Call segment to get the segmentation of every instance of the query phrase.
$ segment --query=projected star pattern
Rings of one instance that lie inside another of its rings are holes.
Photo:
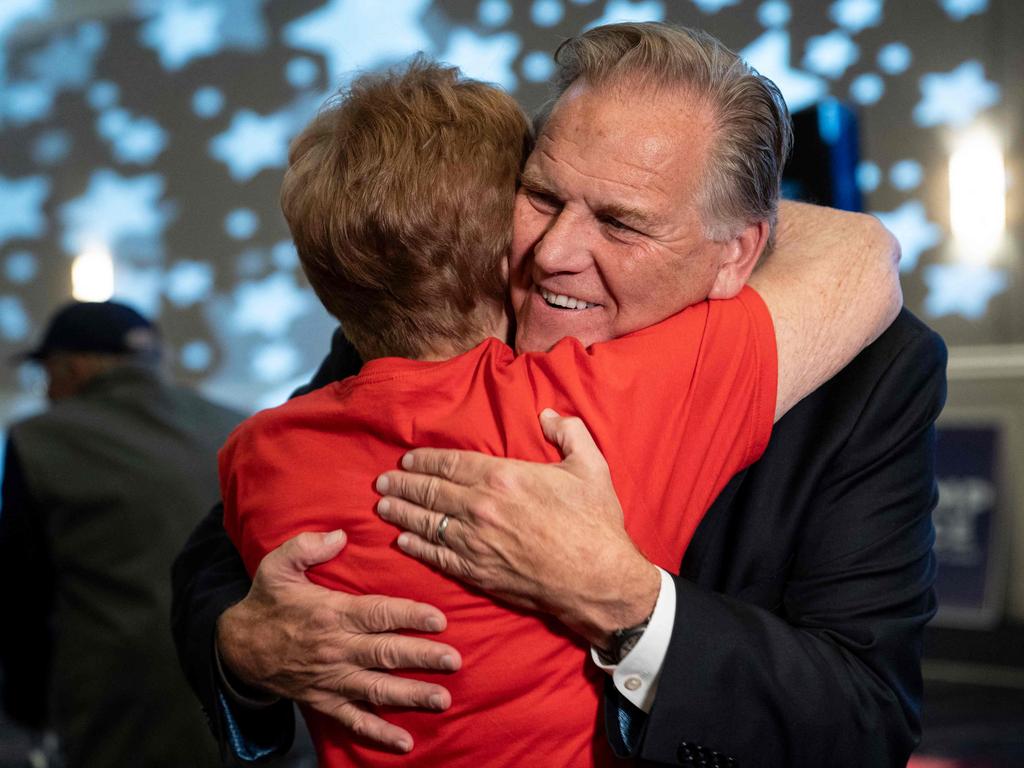
[[[883,0],[836,0],[817,12],[814,34],[798,35],[792,28],[809,13],[784,0],[534,0],[481,0],[471,6],[446,0],[392,0],[383,14],[378,0],[332,0],[269,9],[269,0],[135,0],[127,18],[80,22],[34,36],[18,33],[53,16],[51,0],[8,0],[0,5],[0,70],[0,278],[0,342],[13,350],[38,333],[46,312],[66,298],[53,287],[66,284],[70,257],[88,248],[107,248],[115,257],[117,295],[158,316],[176,343],[174,363],[179,373],[226,397],[241,397],[254,407],[281,397],[318,363],[333,324],[303,281],[275,200],[289,142],[327,94],[355,71],[388,66],[419,50],[458,65],[472,76],[498,83],[535,108],[545,97],[553,41],[584,28],[613,21],[668,20],[705,27],[725,40],[779,85],[794,112],[829,95],[857,104],[869,127],[875,105],[903,110],[908,124],[900,146],[918,147],[940,131],[972,125],[998,108],[1003,90],[983,51],[927,50],[909,29],[889,28]],[[934,318],[955,315],[970,322],[984,317],[994,299],[1012,288],[1004,269],[944,262],[939,249],[949,234],[942,213],[929,208],[924,193],[930,181],[928,156],[908,156],[905,149],[896,155],[865,156],[856,178],[878,214],[902,241],[904,275],[923,286],[917,311]],[[989,13],[988,0],[933,0],[930,12],[954,33]],[[134,68],[150,74],[140,90]]]

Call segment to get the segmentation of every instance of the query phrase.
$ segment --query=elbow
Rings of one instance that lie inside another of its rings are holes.
[[[896,318],[903,306],[903,297],[899,267],[901,256],[901,246],[895,235],[873,216],[864,215],[869,221],[870,240],[869,261],[874,276],[872,281],[876,286],[883,331]]]

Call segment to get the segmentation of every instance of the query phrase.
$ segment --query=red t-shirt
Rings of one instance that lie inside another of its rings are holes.
[[[309,710],[304,712],[323,765],[527,766],[592,766],[612,761],[599,716],[603,673],[590,662],[586,645],[551,618],[505,605],[402,554],[394,544],[398,530],[375,515],[374,479],[415,446],[451,447],[534,461],[557,462],[560,454],[543,438],[537,414],[546,406],[583,419],[607,459],[630,537],[652,562],[674,573],[704,512],[733,474],[760,457],[771,433],[777,384],[776,346],[770,316],[759,296],[748,287],[736,299],[700,303],[655,326],[585,349],[574,339],[565,339],[547,353],[515,356],[508,346],[492,339],[457,357],[440,363],[388,358],[367,362],[360,374],[251,417],[234,432],[219,455],[226,528],[251,573],[270,550],[302,531],[346,530],[349,543],[339,557],[308,572],[314,582],[351,593],[396,595],[432,604],[446,612],[449,628],[437,637],[457,648],[465,660],[459,673],[407,672],[410,677],[439,682],[452,692],[452,707],[444,713],[385,709],[381,715],[412,733],[417,745],[410,756],[394,755],[360,743],[327,718]]]

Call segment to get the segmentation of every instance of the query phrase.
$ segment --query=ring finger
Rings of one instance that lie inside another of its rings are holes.
[[[444,545],[450,545],[452,540],[452,530],[455,519],[426,509],[414,504],[395,497],[384,497],[377,503],[377,512],[381,518],[417,535],[430,542],[440,544],[439,537],[439,530],[444,518],[448,517],[448,522],[445,526],[444,537]]]

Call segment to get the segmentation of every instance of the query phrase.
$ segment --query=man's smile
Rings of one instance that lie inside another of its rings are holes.
[[[598,304],[588,302],[582,299],[563,294],[558,294],[543,288],[538,287],[538,291],[546,303],[551,307],[556,308],[570,310],[583,310],[595,308]]]

